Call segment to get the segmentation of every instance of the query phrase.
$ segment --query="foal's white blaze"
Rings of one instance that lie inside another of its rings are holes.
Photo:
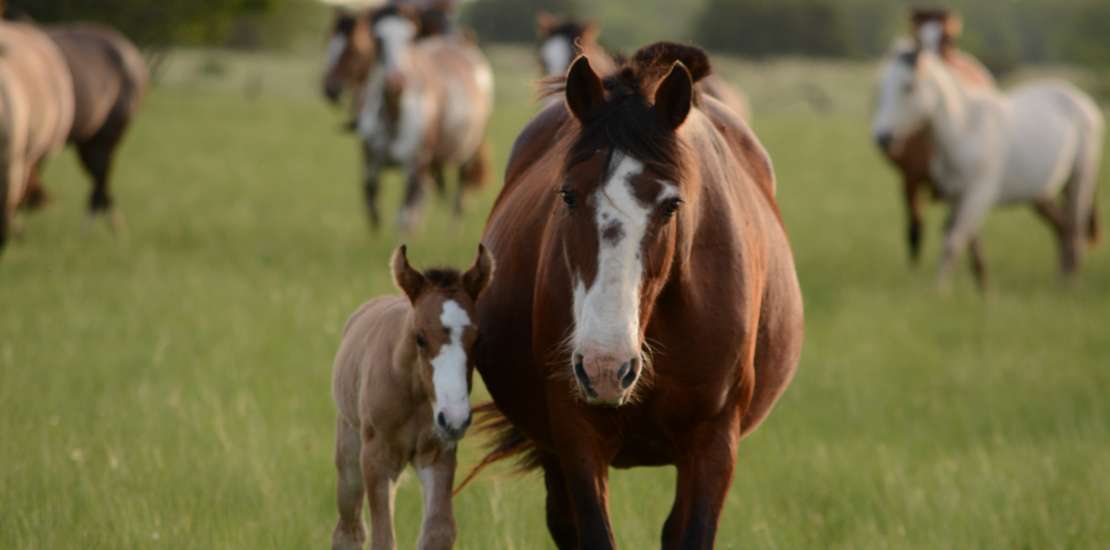
[[[547,39],[542,45],[540,49],[540,57],[544,65],[546,74],[550,76],[564,73],[572,60],[573,54],[573,46],[567,37],[560,35],[556,35]]]
[[[327,49],[326,65],[328,72],[335,67],[347,46],[347,38],[340,34],[335,34],[330,40]]]
[[[441,347],[438,354],[431,362],[433,369],[433,382],[435,390],[434,417],[442,411],[449,426],[459,428],[466,422],[470,412],[466,379],[467,357],[462,344],[462,338],[465,328],[470,325],[471,321],[466,311],[454,300],[448,300],[444,302],[440,320],[449,332],[449,342]]]
[[[635,197],[631,179],[643,172],[643,163],[620,152],[614,152],[609,178],[591,198],[596,209],[599,252],[597,273],[589,288],[577,276],[573,299],[575,326],[573,341],[575,354],[599,353],[612,356],[619,361],[625,361],[639,356],[639,306],[643,269],[641,246],[655,204],[645,204]],[[677,195],[677,189],[673,184],[662,182],[663,190],[656,199],[657,202]],[[619,226],[615,236],[606,237],[606,231]]]

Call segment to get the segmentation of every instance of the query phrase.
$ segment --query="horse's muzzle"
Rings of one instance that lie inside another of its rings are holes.
[[[573,369],[576,381],[590,404],[617,406],[622,405],[627,399],[640,375],[642,362],[639,357],[628,358],[623,361],[610,354],[590,354],[574,353]]]
[[[470,425],[472,416],[468,413],[466,417],[460,422],[452,422],[448,421],[445,413],[441,411],[436,414],[436,428],[442,438],[449,441],[456,441],[462,438]]]
[[[883,132],[876,135],[875,138],[876,143],[881,150],[885,153],[890,153],[894,140],[893,134],[887,132]]]

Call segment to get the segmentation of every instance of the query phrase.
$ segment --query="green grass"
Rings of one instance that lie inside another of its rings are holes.
[[[0,265],[0,548],[322,548],[334,524],[330,363],[346,316],[365,298],[392,290],[385,267],[396,234],[368,235],[360,206],[355,143],[336,131],[341,119],[316,96],[316,60],[186,52],[172,59],[120,154],[114,190],[129,227],[125,236],[113,237],[103,224],[83,226],[87,183],[70,151],[51,162],[46,178],[56,200],[46,211],[26,218],[25,238],[7,249]],[[1055,276],[1055,252],[1048,231],[1024,209],[994,213],[983,237],[995,289],[980,298],[963,271],[948,297],[933,289],[941,208],[932,209],[923,267],[907,268],[897,182],[869,143],[867,111],[871,65],[782,63],[723,63],[723,72],[742,82],[754,98],[757,130],[776,161],[781,206],[792,237],[807,304],[807,340],[798,377],[765,426],[741,444],[737,473],[720,525],[718,546],[772,548],[1094,548],[1110,542],[1110,254],[1105,244],[1087,261],[1077,288],[1062,288]],[[539,476],[513,477],[500,467],[455,499],[462,549],[549,547],[543,520],[543,489]],[[655,546],[672,497],[672,468],[613,472],[612,516],[619,540],[626,549]],[[498,179],[471,203],[465,221],[451,222],[445,201],[432,201],[425,230],[409,240],[414,263],[469,263]],[[528,81],[536,70],[530,52],[500,49],[494,53],[499,96],[491,137],[499,173],[515,134],[534,110]],[[419,488],[409,475],[398,496],[397,525],[401,547],[411,547],[418,530]],[[818,113],[802,102],[808,85],[829,94],[830,108]],[[468,439],[461,455],[464,469],[480,455],[477,443]],[[399,181],[387,180],[390,221]],[[1103,191],[1101,211],[1110,220],[1110,192]]]

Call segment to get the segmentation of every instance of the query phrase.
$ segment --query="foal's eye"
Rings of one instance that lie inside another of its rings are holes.
[[[427,341],[422,334],[417,334],[415,337],[415,342],[418,348],[422,349],[426,349],[427,345]]]
[[[672,217],[684,201],[680,198],[674,197],[666,200],[662,205],[662,214],[665,219]]]
[[[577,197],[573,190],[565,187],[558,191],[562,199],[568,208],[574,208],[576,204]]]

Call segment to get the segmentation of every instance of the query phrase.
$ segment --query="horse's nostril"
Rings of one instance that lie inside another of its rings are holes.
[[[626,390],[631,387],[638,377],[639,366],[639,360],[634,358],[622,365],[622,366],[618,373],[622,390]]]
[[[582,355],[579,354],[575,354],[574,373],[576,377],[589,397],[597,397],[597,393],[593,388],[584,368]]]
[[[893,141],[893,136],[889,133],[884,132],[876,136],[876,142],[882,150],[888,150]]]
[[[446,417],[442,411],[437,414],[437,422],[440,427],[445,429],[449,426],[447,426]]]

